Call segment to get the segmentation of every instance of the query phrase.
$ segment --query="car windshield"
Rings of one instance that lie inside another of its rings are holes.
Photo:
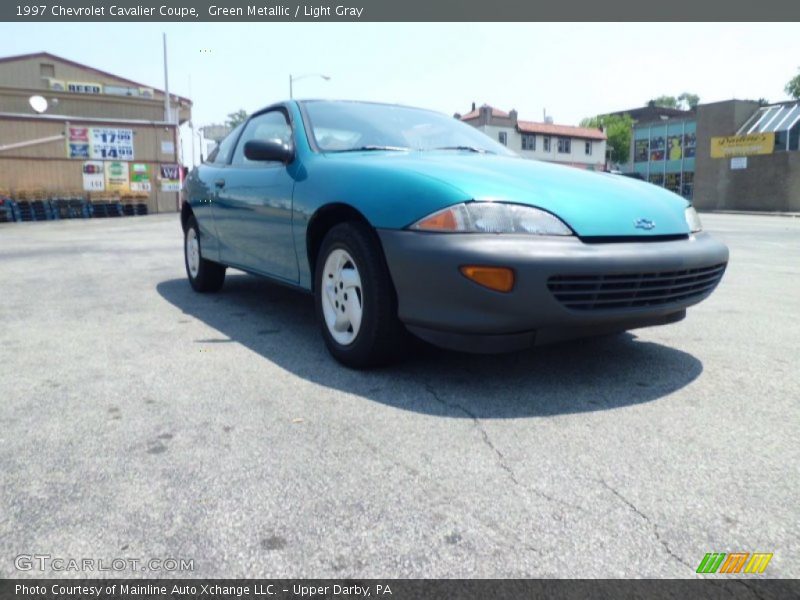
[[[304,106],[308,118],[309,134],[319,150],[324,152],[416,150],[421,151],[438,150],[465,151],[506,155],[514,155],[507,148],[476,129],[452,117],[431,111],[401,106],[357,102],[305,101]]]

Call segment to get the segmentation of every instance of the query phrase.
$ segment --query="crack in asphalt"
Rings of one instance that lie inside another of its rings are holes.
[[[473,507],[464,505],[465,510],[469,511],[478,523],[499,537],[499,541],[506,542],[510,538],[516,537],[516,542],[512,543],[509,547],[514,548],[521,547],[530,552],[533,552],[541,556],[545,555],[542,550],[527,543],[517,537],[517,532],[507,530],[497,523],[486,523],[481,517],[483,516],[472,510]],[[351,430],[353,437],[364,446],[375,456],[382,460],[386,460],[405,471],[409,475],[415,478],[426,476],[419,471],[388,455],[379,448],[366,439],[355,430]],[[440,491],[445,492],[445,488],[435,481],[428,479],[430,483],[439,489]]]
[[[624,496],[602,479],[597,480],[621,501],[631,510],[648,524],[648,526],[652,529],[654,536],[669,556],[694,572],[694,568],[672,550],[666,540],[662,538],[658,530],[658,525],[655,523],[644,513]]]
[[[471,419],[475,427],[481,435],[485,445],[489,447],[496,456],[501,469],[505,471],[512,482],[517,486],[531,491],[536,495],[544,499],[557,504],[563,507],[567,507],[575,510],[585,512],[583,507],[569,503],[554,497],[538,489],[531,486],[526,486],[518,480],[514,471],[507,463],[504,454],[495,446],[486,430],[483,426],[478,416],[461,404],[448,402],[441,398],[435,389],[429,384],[425,384],[425,388],[437,402],[449,408],[461,411]]]
[[[516,485],[521,485],[511,467],[506,463],[504,455],[494,444],[477,416],[472,412],[462,405],[448,402],[441,398],[435,389],[428,384],[425,384],[426,389],[433,397],[439,403],[449,408],[461,411],[470,418],[483,439],[484,444],[488,446],[497,457],[499,465],[507,474],[511,480]]]

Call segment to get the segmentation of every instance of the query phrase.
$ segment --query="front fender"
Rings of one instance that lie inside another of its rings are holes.
[[[318,155],[304,164],[303,175],[296,180],[293,198],[293,237],[300,267],[300,286],[311,288],[312,277],[306,247],[308,225],[315,213],[323,207],[333,204],[341,204],[350,207],[362,215],[376,229],[402,229],[423,217],[444,207],[469,200],[463,191],[445,182],[423,174],[400,170],[383,168],[371,168],[362,164],[350,165],[328,159],[323,155]]]

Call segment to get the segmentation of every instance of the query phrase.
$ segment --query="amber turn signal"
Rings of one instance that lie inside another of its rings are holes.
[[[506,293],[511,291],[515,282],[514,272],[511,268],[467,265],[460,268],[461,273],[469,279],[483,286],[493,290]]]
[[[459,228],[453,208],[447,208],[431,215],[415,224],[415,229],[426,231],[457,231]]]

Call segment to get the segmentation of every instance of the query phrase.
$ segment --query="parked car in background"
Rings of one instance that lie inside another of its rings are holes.
[[[192,287],[201,293],[221,290],[228,267],[261,275],[313,294],[323,337],[332,355],[346,365],[359,368],[384,363],[400,354],[409,333],[442,347],[479,352],[502,352],[565,339],[669,323],[682,319],[688,307],[706,298],[719,283],[728,262],[728,249],[703,231],[696,211],[686,200],[661,188],[628,178],[522,159],[474,128],[437,112],[401,106],[349,101],[286,101],[259,110],[227,136],[205,162],[188,175],[182,212],[186,271]]]

